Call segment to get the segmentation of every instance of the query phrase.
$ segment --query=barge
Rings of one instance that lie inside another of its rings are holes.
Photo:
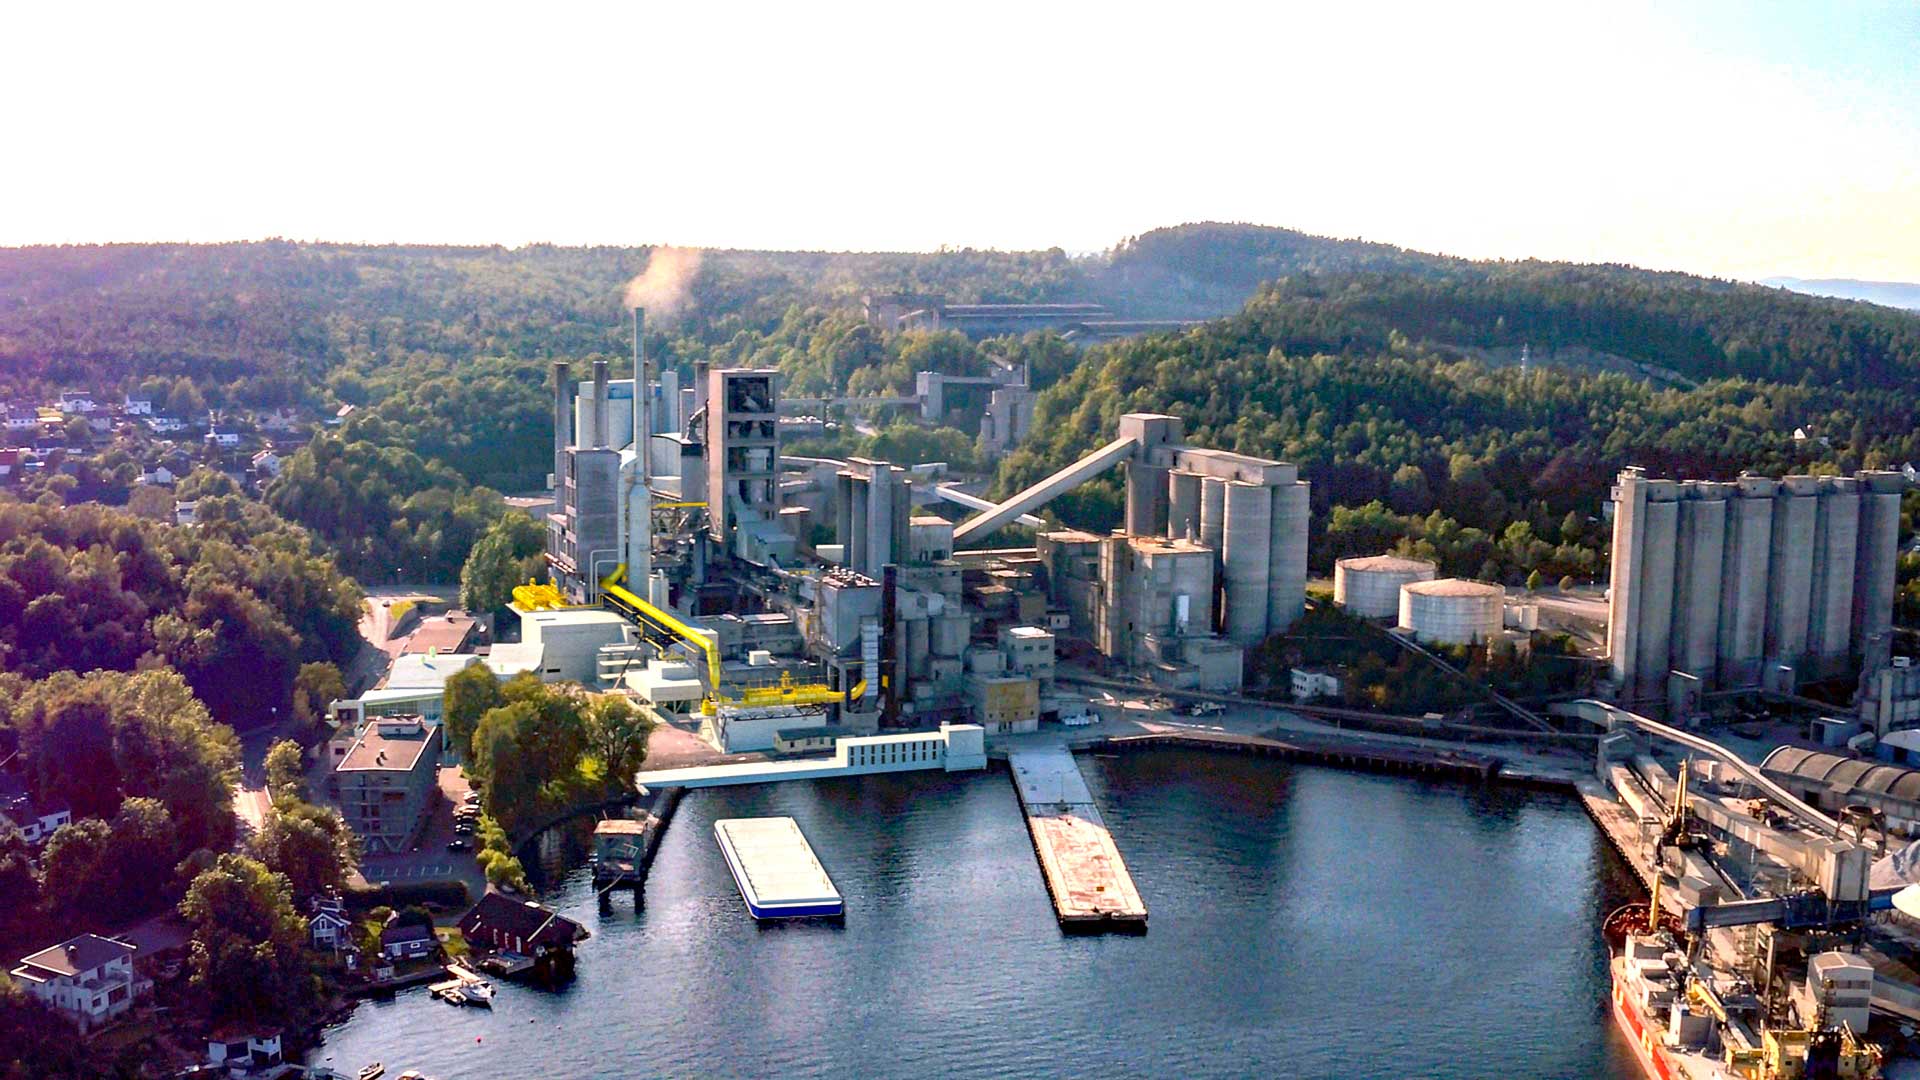
[[[714,824],[716,838],[748,911],[757,920],[808,918],[835,918],[844,916],[844,901],[792,817],[721,819]]]

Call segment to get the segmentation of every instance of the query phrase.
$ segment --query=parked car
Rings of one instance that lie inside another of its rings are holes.
[[[475,827],[471,823],[465,822],[460,822],[455,824],[454,829],[455,836],[471,836],[475,831]]]
[[[461,852],[469,850],[473,847],[472,842],[464,837],[458,836],[448,843],[447,850],[451,852]]]
[[[478,807],[481,801],[481,795],[477,792],[473,791],[469,791],[464,797],[462,801],[464,806]]]

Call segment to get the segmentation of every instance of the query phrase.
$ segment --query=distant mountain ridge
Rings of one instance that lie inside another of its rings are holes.
[[[1802,279],[1790,277],[1775,277],[1762,280],[1764,284],[1810,295],[1862,301],[1909,310],[1920,310],[1920,283],[1875,281],[1841,278],[1815,279]]]

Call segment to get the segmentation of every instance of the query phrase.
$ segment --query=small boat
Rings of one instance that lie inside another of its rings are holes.
[[[376,1080],[384,1074],[384,1065],[377,1061],[364,1067],[358,1074],[358,1080]]]
[[[493,986],[484,980],[464,981],[454,992],[464,1004],[474,1006],[490,1008],[494,994]]]

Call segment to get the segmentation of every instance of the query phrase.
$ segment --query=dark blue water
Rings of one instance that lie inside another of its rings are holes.
[[[575,982],[559,993],[504,985],[492,1014],[444,1006],[421,989],[364,1005],[312,1056],[350,1073],[373,1059],[443,1078],[650,1076],[1086,1077],[1090,1076],[1505,1077],[1630,1077],[1636,1074],[1607,1017],[1605,959],[1593,927],[1625,887],[1618,865],[1576,803],[1562,796],[1419,782],[1228,756],[1172,752],[1079,759],[1152,914],[1145,937],[1066,937],[1057,929],[1007,774],[916,774],[692,792],[681,807],[659,853],[639,911],[628,893],[598,904],[582,870],[557,883],[547,900],[591,928]],[[765,814],[796,816],[848,902],[846,925],[756,925],[746,914],[710,833],[715,818]]]

